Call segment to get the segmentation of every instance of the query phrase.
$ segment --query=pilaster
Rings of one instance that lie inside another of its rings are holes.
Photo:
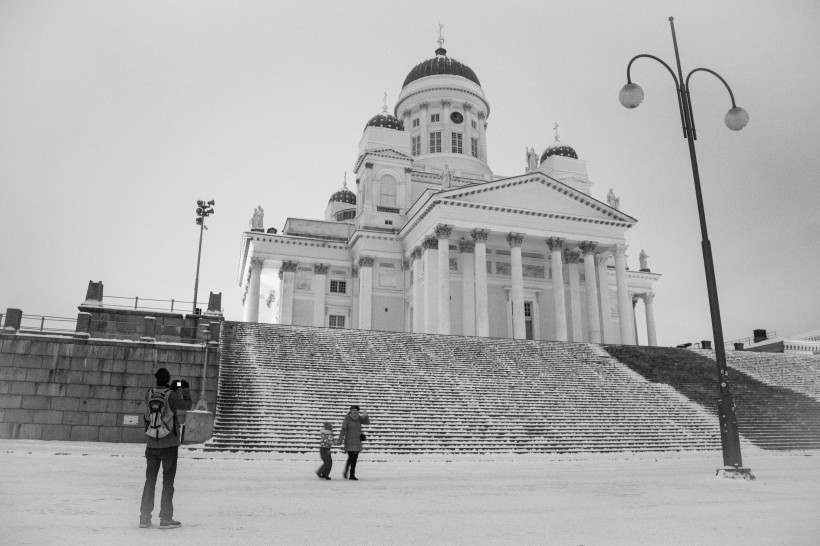
[[[471,233],[474,242],[475,260],[475,265],[474,269],[475,275],[475,332],[477,336],[484,337],[489,337],[488,295],[486,255],[486,243],[489,233],[487,230],[476,228]]]
[[[511,232],[505,237],[511,248],[511,295],[513,307],[512,311],[513,327],[513,339],[526,339],[524,307],[523,280],[523,267],[521,251],[521,246],[523,243],[523,234]]]
[[[597,247],[596,243],[592,241],[584,241],[579,246],[583,256],[584,261],[585,283],[587,294],[587,305],[588,335],[590,343],[601,343],[600,315],[599,313],[597,284],[596,279],[596,271],[594,259],[594,254]]]

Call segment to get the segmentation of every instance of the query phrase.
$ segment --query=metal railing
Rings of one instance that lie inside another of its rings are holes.
[[[177,306],[177,312],[182,312],[190,307],[183,307],[181,311],[179,308],[180,304],[187,306],[192,305],[192,301],[177,300],[173,299],[169,300],[133,297],[103,296],[103,306],[108,307],[130,309],[138,309],[174,312]],[[117,300],[123,303],[110,303],[105,300]],[[133,304],[129,303],[124,302],[132,300]],[[149,302],[148,306],[144,302]]]
[[[748,347],[751,345],[760,341],[771,339],[777,337],[777,332],[767,332],[765,339],[759,339],[752,336],[744,338],[741,338],[726,342],[724,342],[724,348],[727,349],[734,350],[735,344],[742,343],[744,348]],[[692,345],[693,348],[702,349],[702,342],[699,342]],[[713,349],[713,346],[708,348]]]
[[[20,331],[28,332],[61,333],[75,333],[77,318],[56,317],[54,316],[32,315],[23,314],[21,320]]]

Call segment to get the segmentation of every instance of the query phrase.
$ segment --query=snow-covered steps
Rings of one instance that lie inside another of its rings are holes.
[[[736,351],[726,354],[740,435],[762,448],[783,450],[820,449],[820,357],[809,355],[796,355],[772,353],[756,353]],[[653,347],[605,346],[608,352],[651,381],[667,383],[691,399],[703,405],[712,415],[717,415],[717,371],[713,351],[698,351]]]
[[[720,449],[717,419],[698,405],[666,385],[649,382],[595,345],[286,326],[225,322],[222,330],[219,391],[214,436],[205,448],[215,450],[303,452],[317,450],[319,426],[325,421],[333,422],[337,431],[350,404],[358,404],[371,415],[372,425],[365,426],[367,451],[386,453],[499,453],[649,451]]]

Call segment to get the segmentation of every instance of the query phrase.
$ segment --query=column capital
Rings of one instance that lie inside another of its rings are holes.
[[[421,109],[427,110],[429,106],[429,103],[426,101],[419,103],[420,110]]]
[[[351,274],[352,278],[358,278],[359,276],[359,268],[355,266],[354,265],[351,269]]]
[[[461,240],[459,242],[459,251],[462,253],[474,253],[475,249],[475,244],[473,241]]]
[[[486,113],[483,111],[479,111],[477,115],[478,115],[478,118],[483,120],[484,119],[486,118]]]
[[[298,263],[291,261],[286,261],[282,263],[281,270],[285,272],[295,272],[297,268]]]
[[[365,168],[368,169],[372,169],[373,167],[373,163],[371,162],[366,162],[365,164]]]
[[[617,244],[612,247],[611,251],[615,257],[622,258],[626,256],[626,250],[628,249],[628,245],[621,244]]]
[[[428,236],[423,240],[422,244],[422,248],[425,250],[434,249],[438,250],[438,239],[433,236]]]
[[[410,256],[411,260],[415,260],[421,258],[422,254],[422,250],[421,246],[415,246],[411,252]]]
[[[261,268],[264,264],[264,258],[260,257],[252,257],[250,261],[251,268],[254,269]]]
[[[609,258],[610,251],[607,249],[596,253],[595,256],[595,260],[597,265],[606,265]]]
[[[442,106],[450,106],[452,102],[452,100],[450,99],[442,99],[441,102]]]
[[[487,230],[479,228],[474,228],[470,234],[475,242],[486,242],[488,238],[489,233]]]
[[[655,292],[646,292],[642,293],[635,293],[634,296],[635,300],[639,299],[643,300],[645,304],[652,304],[655,296]]]
[[[520,247],[523,243],[524,234],[514,232],[509,232],[505,238],[511,247]]]
[[[578,245],[581,251],[584,256],[588,255],[592,255],[595,251],[597,247],[597,243],[590,241],[583,241]]]
[[[373,267],[375,260],[375,258],[370,256],[361,256],[358,261],[358,265],[361,267]]]
[[[553,237],[552,238],[548,238],[545,242],[550,251],[563,251],[564,238]]]
[[[463,107],[465,111],[468,111],[472,110],[473,106],[473,104],[469,102],[464,102],[463,105]]]
[[[326,275],[329,269],[329,265],[323,264],[319,263],[321,264],[314,264],[314,273],[318,275]]]
[[[404,170],[404,172],[408,174],[412,172],[412,168],[410,167],[405,167]]]
[[[402,111],[402,115],[405,116],[410,116],[411,114],[411,110],[410,108],[406,108]]]
[[[438,224],[434,230],[435,234],[438,239],[448,239],[452,231],[452,227],[445,224]]]

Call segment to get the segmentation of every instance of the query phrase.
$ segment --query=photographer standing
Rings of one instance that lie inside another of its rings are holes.
[[[349,413],[345,416],[337,443],[343,445],[343,449],[347,452],[348,457],[343,475],[345,479],[357,481],[358,479],[355,474],[358,456],[362,448],[362,441],[364,437],[361,426],[363,424],[370,424],[370,419],[366,412],[360,412],[360,407],[357,405],[351,405]]]
[[[159,368],[155,374],[157,387],[149,389],[146,396],[146,408],[144,417],[147,440],[145,455],[147,463],[146,478],[141,503],[140,528],[151,527],[152,512],[154,507],[155,487],[160,465],[163,470],[163,482],[160,513],[160,529],[170,529],[180,527],[181,523],[173,519],[173,506],[174,482],[181,436],[176,410],[187,410],[193,407],[188,382],[184,380],[177,380],[170,384],[170,373],[166,368]]]

